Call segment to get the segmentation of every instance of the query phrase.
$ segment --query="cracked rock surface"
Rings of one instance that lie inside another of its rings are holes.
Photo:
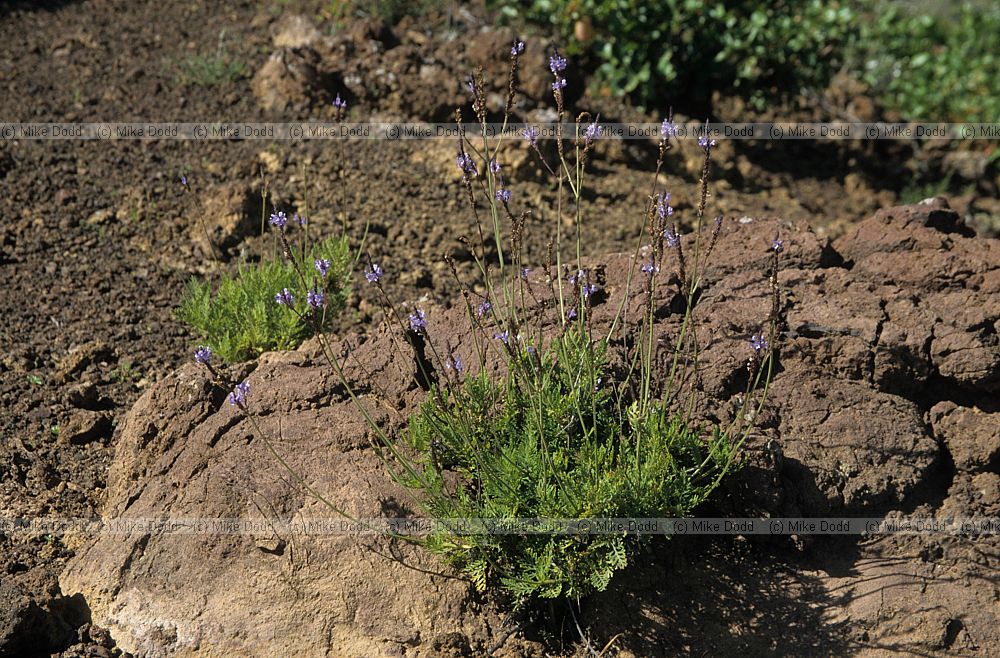
[[[836,516],[940,519],[997,514],[1000,505],[997,389],[1000,378],[1000,242],[972,235],[942,199],[880,211],[832,245],[801,226],[779,220],[727,221],[698,307],[707,417],[725,418],[743,391],[749,336],[759,332],[770,307],[766,245],[780,231],[787,254],[779,274],[783,322],[776,369],[765,409],[746,449],[746,467],[735,475],[706,515]],[[600,647],[618,633],[620,656],[665,656],[740,651],[755,655],[988,655],[1000,642],[1000,610],[996,602],[997,542],[992,538],[927,535],[680,538],[657,543],[583,608],[581,623]],[[206,650],[234,655],[481,655],[502,633],[503,613],[418,548],[371,536],[288,536],[265,530],[257,535],[142,533],[126,538],[102,534],[83,545],[60,579],[63,592],[83,594],[95,622],[110,629],[119,645],[142,656],[194,656]],[[365,420],[311,341],[295,352],[266,354],[237,374],[249,380],[257,427],[233,408],[196,365],[185,365],[146,392],[117,430],[104,514],[110,518],[243,518],[264,528],[278,520],[332,515],[291,481],[258,438],[261,431],[308,484],[355,516],[366,517],[416,514],[414,503],[386,474]],[[426,393],[415,383],[417,354],[387,328],[332,343],[371,416],[393,435]],[[613,255],[591,264],[604,289],[594,308],[594,323],[606,327],[625,294],[630,313],[642,306],[642,291],[622,288],[628,257]],[[428,336],[474,363],[461,309],[428,309]],[[656,301],[659,333],[669,337],[679,315],[669,282]],[[528,632],[508,638],[496,655],[535,655],[545,647]]]

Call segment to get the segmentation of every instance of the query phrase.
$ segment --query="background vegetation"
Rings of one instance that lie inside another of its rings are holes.
[[[708,106],[711,91],[737,93],[749,99],[758,110],[770,101],[792,99],[804,89],[822,90],[841,69],[868,83],[885,107],[909,119],[993,122],[1000,117],[1000,97],[995,91],[1000,65],[1000,6],[988,2],[957,4],[932,10],[930,5],[872,0],[852,2],[824,2],[820,0],[789,0],[767,3],[738,0],[665,0],[653,4],[635,0],[490,0],[510,21],[552,28],[569,53],[596,72],[601,92],[631,95],[639,104]]]

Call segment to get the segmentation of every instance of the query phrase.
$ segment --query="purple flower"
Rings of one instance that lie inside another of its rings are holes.
[[[750,340],[750,346],[758,356],[762,354],[768,349],[767,341],[764,337],[754,334]]]
[[[365,271],[365,278],[370,283],[377,283],[384,272],[381,267],[375,263],[371,263]]]
[[[582,285],[581,290],[583,295],[585,299],[588,299],[595,293],[600,289],[596,284],[590,283]]]
[[[446,364],[446,368],[460,374],[463,372],[463,364],[461,358],[458,354],[452,353],[449,357],[448,361]]]
[[[333,102],[333,106],[339,111],[344,111],[347,107],[347,102],[344,100],[342,100],[339,92]]]
[[[466,86],[470,93],[474,95],[475,94],[476,88],[474,79],[471,77],[466,81]]]
[[[673,214],[674,210],[669,204],[671,197],[671,192],[666,192],[658,195],[657,200],[657,213],[661,219],[665,219]]]
[[[313,289],[307,292],[307,302],[310,308],[314,310],[317,310],[323,307],[325,302],[325,294],[322,290]]]
[[[417,309],[414,313],[410,314],[408,318],[411,330],[418,333],[426,328],[427,325],[426,320],[426,315],[423,310]]]
[[[680,237],[676,230],[676,226],[672,226],[665,229],[663,236],[667,246],[670,248],[676,248],[680,243]]]
[[[479,304],[477,310],[477,317],[481,318],[489,314],[492,308],[490,301],[485,300]]]
[[[571,274],[567,276],[567,280],[571,285],[575,285],[579,281],[583,281],[586,275],[586,273],[582,270],[578,270],[575,274]]]
[[[331,266],[330,260],[325,259],[316,259],[314,263],[314,267],[320,274],[321,278],[325,278]]]
[[[587,128],[585,132],[585,143],[590,143],[597,139],[601,136],[602,129],[596,118]]]
[[[709,127],[708,121],[706,120],[702,133],[698,140],[698,146],[707,151],[711,148],[716,146],[716,140],[712,139],[709,139],[708,135]]]
[[[663,138],[676,137],[679,130],[677,125],[669,118],[664,120],[661,126],[660,133]]]
[[[528,141],[531,146],[536,146],[539,133],[538,129],[534,126],[529,126],[524,129],[522,134],[524,138]]]
[[[292,293],[286,287],[283,290],[275,295],[275,301],[280,305],[291,307],[294,303],[294,297]]]
[[[776,234],[775,238],[772,242],[770,249],[777,254],[783,252],[784,248],[783,240],[779,239]]]
[[[194,353],[194,357],[196,362],[202,365],[208,366],[212,356],[212,352],[210,348],[205,346],[199,346]]]
[[[509,345],[510,336],[508,331],[499,332],[494,334],[494,338],[501,341],[506,345]]]
[[[249,393],[250,389],[248,382],[244,381],[236,386],[228,396],[228,400],[230,404],[242,408],[246,408],[247,397]]]
[[[305,217],[298,214],[293,215],[293,221],[301,227],[306,227],[307,221]]]
[[[556,53],[550,57],[549,63],[551,72],[558,77],[559,73],[565,70],[567,65],[567,60]]]
[[[520,276],[522,280],[526,280],[528,279],[528,275],[530,271],[530,268],[526,267],[525,267],[520,271]]]
[[[525,45],[523,41],[516,41],[513,45],[511,49],[511,56],[517,56],[523,53],[525,49]]]
[[[501,189],[496,190],[495,196],[497,201],[505,204],[509,203],[511,193],[509,190],[501,188]]]
[[[502,167],[498,161],[494,159],[492,159],[489,164],[490,171],[494,173],[500,173]]]
[[[270,224],[282,230],[284,229],[288,221],[287,217],[285,213],[279,211],[271,214],[270,219]]]
[[[189,184],[186,175],[181,175],[180,180],[181,185],[186,189],[189,189]]]
[[[640,267],[641,271],[650,276],[659,271],[659,268],[651,261],[645,263]]]
[[[567,320],[572,320],[576,318],[577,316],[577,312],[575,308],[570,308],[566,314]]]
[[[552,88],[553,92],[557,92],[562,89],[566,87],[566,80],[563,78],[561,78],[552,83]]]
[[[475,164],[470,156],[464,152],[459,154],[457,161],[458,167],[466,174],[474,177],[479,175]]]

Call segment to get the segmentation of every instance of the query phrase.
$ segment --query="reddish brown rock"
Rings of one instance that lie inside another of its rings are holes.
[[[953,402],[947,401],[936,404],[929,412],[930,420],[934,432],[945,444],[957,469],[964,472],[980,471],[988,467],[994,467],[1000,454],[1000,413],[989,413],[973,407],[961,407]]]
[[[131,537],[98,536],[81,548],[61,580],[64,593],[83,593],[97,623],[110,628],[119,645],[151,654],[192,655],[203,645],[249,655],[300,653],[438,655],[442,652],[484,652],[498,636],[499,611],[472,596],[467,586],[423,551],[385,540],[286,535],[271,530],[276,521],[332,514],[275,461],[264,436],[305,482],[351,514],[373,516],[414,514],[419,507],[391,479],[373,447],[379,440],[313,341],[294,352],[266,355],[236,374],[249,380],[256,425],[225,403],[225,391],[210,388],[204,371],[188,365],[151,387],[123,421],[107,486],[107,517],[244,518],[258,523],[263,533],[186,535],[147,532]],[[683,381],[684,391],[699,393],[698,418],[724,422],[743,410],[750,336],[763,331],[772,305],[768,248],[777,232],[785,242],[780,261],[778,357],[767,403],[747,444],[747,466],[727,483],[733,513],[874,516],[905,508],[929,515],[959,510],[991,512],[996,504],[995,431],[969,407],[937,402],[988,396],[998,378],[995,337],[1000,305],[988,292],[997,267],[995,242],[967,236],[953,214],[938,203],[887,210],[858,225],[854,241],[838,240],[837,251],[805,228],[778,220],[726,221],[696,307],[702,376]],[[987,606],[988,592],[962,589],[948,578],[981,577],[997,567],[996,559],[925,538],[861,547],[837,572],[804,589],[793,576],[782,582],[817,605],[845,590],[859,597],[838,607],[834,616],[853,630],[847,638],[823,640],[831,656],[855,647],[898,641],[906,649],[932,654],[996,637],[998,615]],[[429,344],[383,330],[331,343],[366,411],[392,438],[425,394],[419,363],[434,377],[443,373],[432,354],[448,351],[460,354],[470,374],[479,369],[464,310],[418,305],[428,313]],[[635,261],[618,254],[588,267],[601,289],[594,297],[593,320],[596,333],[606,332],[622,308],[633,327],[648,303]],[[593,610],[619,609],[641,628],[647,619],[683,620],[685,605],[663,596],[663,566],[643,586],[620,590],[637,576],[625,574]],[[653,301],[660,381],[664,381],[685,304],[677,291],[676,255],[669,254]],[[528,279],[548,336],[560,317],[543,272],[534,271]],[[932,565],[902,574],[890,562],[908,554],[952,555],[942,578]],[[623,644],[635,655],[674,655],[670,642],[646,642],[642,628]],[[726,579],[739,574],[734,591],[753,590],[763,577],[729,555]],[[487,369],[500,368],[492,327],[486,326]],[[539,647],[510,639],[501,651],[538,652]],[[885,586],[895,593],[890,605],[870,605]],[[733,651],[766,651],[765,645],[732,642]],[[609,356],[613,368],[628,362],[617,345]],[[761,606],[795,606],[794,602],[763,597]],[[945,275],[921,267],[927,259],[943,263]],[[693,253],[695,236],[684,237],[685,254]],[[811,603],[793,614],[808,617]]]

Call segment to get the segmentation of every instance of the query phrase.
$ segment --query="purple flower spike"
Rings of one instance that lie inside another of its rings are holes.
[[[567,60],[559,55],[558,53],[551,56],[549,61],[551,73],[558,77],[560,73],[566,69],[567,64]]]
[[[566,315],[567,319],[568,320],[572,320],[576,318],[577,316],[577,312],[575,308],[570,308]]]
[[[777,254],[784,251],[784,245],[783,241],[776,236],[771,245],[770,249]]]
[[[365,278],[370,283],[377,283],[380,279],[383,273],[382,267],[372,262],[365,271]]]
[[[498,189],[495,194],[496,200],[500,202],[505,204],[509,203],[511,196],[511,192],[506,189]]]
[[[287,223],[288,219],[285,213],[279,211],[271,214],[270,219],[270,224],[284,231],[284,229]]]
[[[753,350],[758,356],[767,351],[768,347],[767,341],[764,337],[754,334],[750,341],[750,345]]]
[[[602,128],[596,119],[587,128],[585,132],[585,143],[589,144],[599,138],[602,132]]]
[[[310,308],[314,310],[317,310],[323,307],[325,303],[325,292],[314,289],[307,292],[307,302]]]
[[[230,404],[245,409],[248,395],[250,390],[248,382],[244,381],[236,386],[228,396],[228,400]]]
[[[305,217],[298,214],[293,215],[293,221],[301,227],[306,227],[307,221]]]
[[[583,295],[585,299],[588,299],[595,293],[600,289],[596,284],[589,283],[582,286],[581,290]]]
[[[314,263],[315,269],[320,273],[321,278],[325,278],[331,266],[330,260],[326,259],[316,259]]]
[[[663,236],[667,246],[670,248],[676,248],[680,243],[680,237],[674,226],[671,226],[666,229]]]
[[[410,314],[408,318],[411,330],[416,333],[418,333],[426,329],[427,324],[426,319],[426,314],[423,310],[417,309],[414,313]]]
[[[194,354],[195,361],[199,364],[207,366],[209,365],[212,355],[211,349],[205,346],[199,346],[196,350]]]
[[[660,131],[661,137],[665,138],[676,137],[679,131],[678,126],[669,118],[663,121]]]
[[[509,345],[510,336],[508,331],[499,332],[494,334],[494,338],[501,341],[506,345]]]
[[[496,159],[492,159],[489,164],[490,171],[494,173],[498,173],[502,170],[502,166],[500,164]]]
[[[347,107],[347,102],[344,100],[342,100],[339,92],[333,102],[333,106],[339,111],[344,111]]]
[[[446,364],[446,368],[460,374],[463,372],[463,364],[461,358],[458,354],[451,354],[447,363]]]
[[[186,176],[187,175],[181,175],[180,180],[181,185],[186,189],[190,189],[189,186],[188,180]]]
[[[567,81],[563,78],[561,78],[552,83],[553,92],[557,92],[566,87]]]
[[[658,195],[657,200],[657,212],[660,218],[663,219],[673,215],[674,209],[669,203],[671,196],[671,192],[666,192]]]
[[[478,176],[478,171],[475,164],[470,156],[463,152],[457,158],[457,166],[467,175],[474,177]]]
[[[291,307],[294,303],[294,297],[292,293],[286,287],[283,290],[275,295],[275,301],[280,305]]]
[[[490,301],[486,300],[478,304],[477,313],[477,317],[481,318],[489,314],[492,308]]]
[[[522,280],[528,280],[528,276],[531,268],[525,267],[521,270],[520,276]]]
[[[523,53],[525,49],[525,45],[523,41],[516,41],[511,49],[511,56],[517,56]]]
[[[529,126],[524,129],[522,134],[524,138],[528,141],[531,146],[536,146],[539,133],[537,127],[533,126]]]
[[[659,268],[651,261],[643,264],[640,269],[644,273],[650,276],[659,271]]]

